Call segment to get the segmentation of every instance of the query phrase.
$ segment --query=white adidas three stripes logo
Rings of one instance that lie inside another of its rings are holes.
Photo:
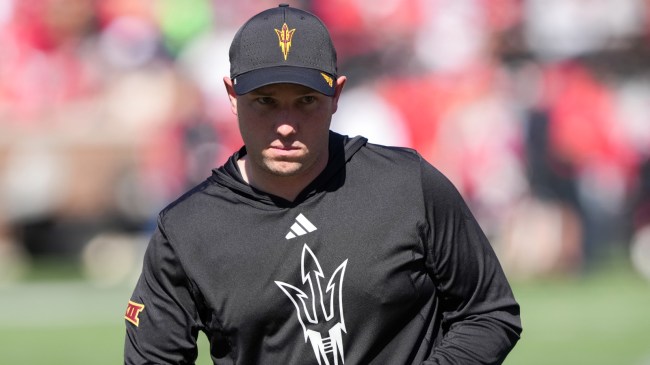
[[[290,232],[284,237],[288,240],[296,237],[301,236],[314,231],[317,229],[304,215],[300,214],[296,217],[296,221],[291,227]]]

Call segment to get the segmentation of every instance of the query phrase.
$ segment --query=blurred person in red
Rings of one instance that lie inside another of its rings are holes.
[[[36,124],[42,127],[57,120],[52,113],[61,110],[70,102],[88,97],[95,91],[97,77],[89,59],[90,55],[83,49],[89,36],[97,30],[94,15],[94,0],[47,0],[43,1],[13,1],[11,17],[0,35],[0,42],[3,46],[0,56],[0,110],[6,122],[21,124]]]
[[[598,79],[597,75],[585,66],[574,62],[569,62],[558,67],[550,68],[546,74],[548,111],[548,137],[553,156],[560,165],[565,167],[560,171],[569,182],[564,193],[567,198],[574,203],[582,222],[583,246],[583,258],[586,265],[600,261],[612,246],[625,238],[626,202],[633,178],[639,164],[639,156],[624,135],[622,124],[617,115],[613,88]]]
[[[68,185],[70,161],[76,153],[70,153],[71,131],[79,132],[85,130],[84,126],[93,125],[89,106],[96,100],[101,82],[93,60],[94,50],[92,40],[97,31],[94,13],[95,0],[48,0],[44,1],[11,1],[7,20],[0,32],[0,107],[1,165],[0,174],[2,207],[13,235],[28,245],[30,250],[54,253],[71,249],[72,235],[60,240],[56,235],[47,233],[57,215],[66,210],[62,205],[69,195],[75,195],[78,191]]]

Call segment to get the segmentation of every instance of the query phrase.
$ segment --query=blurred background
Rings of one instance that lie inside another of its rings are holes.
[[[523,337],[506,364],[650,364],[650,0],[305,0],[285,2],[317,14],[329,27],[339,55],[339,73],[349,79],[331,128],[344,134],[365,136],[375,143],[413,147],[448,176],[464,196],[496,249],[522,307]],[[113,364],[122,362],[123,312],[140,269],[142,256],[160,208],[206,177],[241,145],[235,117],[231,114],[222,79],[229,74],[228,47],[237,28],[255,13],[278,4],[265,0],[0,0],[0,361],[8,363]],[[210,363],[204,338],[199,364]]]

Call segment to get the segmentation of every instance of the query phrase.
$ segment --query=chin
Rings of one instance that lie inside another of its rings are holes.
[[[300,174],[303,169],[303,164],[298,162],[274,161],[266,164],[267,171],[277,176],[288,177]]]

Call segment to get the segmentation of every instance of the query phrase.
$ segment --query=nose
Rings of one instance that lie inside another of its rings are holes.
[[[278,114],[278,120],[276,124],[276,133],[283,137],[287,137],[297,133],[298,126],[295,117],[296,119],[295,113],[292,112],[291,108],[285,108]]]
[[[296,133],[296,130],[293,125],[286,123],[281,123],[277,128],[276,130],[278,134],[284,137],[287,137],[291,135]]]

